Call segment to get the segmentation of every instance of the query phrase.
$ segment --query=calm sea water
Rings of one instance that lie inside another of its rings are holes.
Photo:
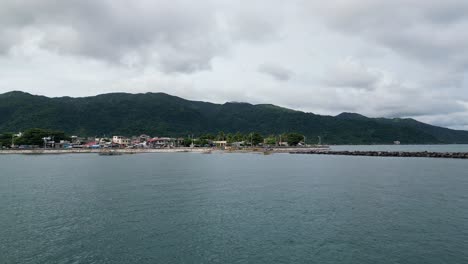
[[[91,154],[71,155],[10,155],[0,156],[0,263],[360,263],[435,263],[468,263],[468,161],[444,159],[355,157],[301,155],[211,154],[174,153],[170,154],[142,154],[105,157]]]

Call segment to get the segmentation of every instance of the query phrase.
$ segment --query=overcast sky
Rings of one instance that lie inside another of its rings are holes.
[[[85,96],[113,92],[164,92],[186,98],[221,103],[228,101],[244,101],[254,103],[270,103],[314,113],[335,115],[341,112],[356,112],[373,117],[412,117],[425,122],[453,128],[468,129],[468,0],[395,0],[391,1],[365,0],[330,0],[326,1],[304,0],[253,0],[249,1],[221,0],[68,0],[1,0],[0,5],[0,93],[15,90],[50,96]]]

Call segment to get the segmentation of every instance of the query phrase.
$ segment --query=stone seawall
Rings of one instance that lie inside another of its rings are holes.
[[[408,157],[431,158],[440,158],[463,159],[468,159],[468,152],[425,152],[427,151],[421,152],[400,152],[378,151],[292,151],[291,154],[304,154],[327,155],[334,155],[357,156],[364,156],[387,157]]]

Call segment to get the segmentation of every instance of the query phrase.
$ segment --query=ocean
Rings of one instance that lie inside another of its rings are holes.
[[[0,263],[290,263],[416,263],[434,264],[449,263],[468,263],[468,160],[362,157],[276,154],[272,155],[242,154],[153,153],[115,156],[100,156],[96,154],[32,155],[0,155]]]

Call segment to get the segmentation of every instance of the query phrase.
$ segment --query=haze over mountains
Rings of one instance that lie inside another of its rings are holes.
[[[199,135],[209,133],[259,132],[265,135],[289,132],[298,132],[306,135],[309,143],[316,143],[319,135],[323,142],[329,144],[390,144],[396,141],[406,144],[468,143],[468,131],[459,131],[425,124],[412,119],[402,119],[370,118],[354,113],[345,113],[335,116],[322,116],[265,104],[254,105],[247,103],[235,103],[215,104],[206,102],[192,101],[162,93],[131,94],[123,93],[102,94],[97,96],[78,98],[65,97],[51,98],[16,91],[0,94],[0,132],[15,132],[35,127],[62,130],[70,134],[93,136],[129,135],[149,134],[153,136],[186,136],[190,134]]]

